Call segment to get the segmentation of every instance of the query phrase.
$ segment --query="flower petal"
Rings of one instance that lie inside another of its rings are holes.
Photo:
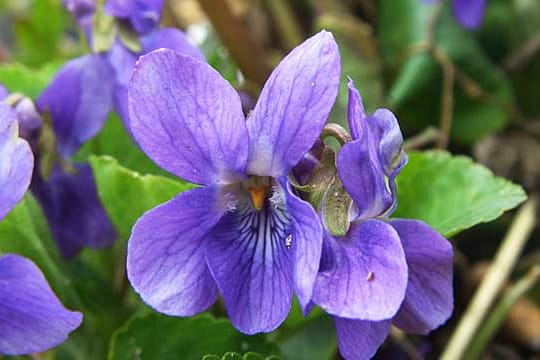
[[[104,57],[97,55],[88,55],[67,62],[60,70],[49,85],[38,98],[36,103],[40,113],[49,113],[51,117],[59,151],[66,158],[74,154],[82,144],[97,134],[101,129],[112,106],[114,73]]]
[[[293,288],[293,257],[286,240],[291,233],[291,215],[284,204],[272,204],[267,200],[264,207],[259,211],[253,209],[248,201],[238,203],[237,209],[226,214],[209,235],[206,251],[206,256],[209,267],[223,297],[231,323],[240,331],[247,334],[262,332],[269,332],[275,329],[283,322],[291,308]]]
[[[454,15],[459,23],[464,27],[468,29],[473,29],[478,27],[482,22],[484,15],[486,4],[486,0],[453,0],[453,6],[452,6]]]
[[[443,237],[425,223],[415,220],[396,219],[391,221],[391,225],[395,228],[401,239],[405,253],[409,270],[409,280],[405,299],[397,315],[394,320],[394,324],[407,332],[422,334],[426,334],[444,323],[451,315],[453,308],[453,289],[452,284],[453,270],[453,252],[451,244]]]
[[[340,353],[345,359],[352,360],[370,359],[374,356],[378,349],[384,342],[390,331],[391,320],[373,322],[367,321],[344,319],[335,317],[336,332],[338,340],[338,345]]]
[[[19,137],[18,123],[16,113],[7,104],[0,102],[0,222],[7,214],[23,197],[30,183],[33,167],[33,157],[31,149],[27,142]]]
[[[82,323],[82,313],[66,310],[52,291],[43,275],[33,262],[18,255],[7,254],[0,257],[0,354],[13,355],[21,355],[45,351],[65,341],[70,332],[76,329]]]
[[[401,149],[403,138],[396,118],[389,110],[380,109],[370,116],[366,116],[360,95],[354,86],[353,81],[349,80],[349,94],[348,113],[349,123],[354,141],[343,146],[338,155],[337,162],[339,176],[345,188],[354,200],[359,209],[358,217],[363,219],[375,217],[392,211],[396,204],[395,187],[395,178],[401,169],[406,163],[406,157]]]
[[[342,238],[335,238],[327,234],[324,239],[322,260],[314,291],[313,301],[327,312],[336,316],[354,319],[378,321],[392,317],[398,310],[404,298],[407,285],[407,265],[398,234],[389,224],[378,220],[369,220],[359,223],[352,223],[347,236]]]
[[[137,33],[145,33],[151,30],[157,26],[159,22],[164,2],[164,0],[132,0],[128,1],[124,0],[108,0],[105,4],[105,10],[108,14],[118,18],[128,19]]]
[[[201,61],[205,61],[205,57],[201,50],[192,44],[184,33],[178,29],[174,28],[162,28],[164,29],[159,29],[141,37],[140,40],[142,45],[143,53],[147,53],[162,48],[171,49],[182,55],[190,56]]]
[[[0,100],[2,100],[6,98],[9,94],[8,90],[1,84],[0,85]]]
[[[311,147],[319,136],[337,96],[341,69],[338,47],[330,32],[321,31],[291,51],[272,72],[261,93],[258,101],[247,122],[250,140],[250,155],[248,165],[249,174],[277,177],[288,173]]]
[[[117,238],[115,229],[99,199],[95,180],[91,168],[88,164],[76,164],[76,173],[68,173],[58,168],[54,169],[49,179],[45,181],[39,175],[35,175],[30,188],[43,209],[55,240],[64,258],[70,258],[76,255],[83,247],[100,248],[111,246]]]
[[[280,181],[282,188],[285,189],[284,194],[286,205],[291,215],[292,223],[292,230],[290,240],[290,245],[293,255],[293,269],[294,289],[302,310],[306,313],[309,304],[311,300],[319,266],[322,248],[323,234],[322,226],[315,211],[310,204],[302,200],[293,193],[290,185],[284,176]]]
[[[145,213],[135,224],[128,244],[127,269],[129,279],[133,287],[146,303],[158,311],[169,315],[180,316],[191,316],[206,309],[216,301],[217,289],[206,265],[203,248],[206,235],[219,220],[225,211],[217,190],[213,188],[197,188],[181,194],[169,201]]]
[[[193,58],[181,55],[172,50],[160,49],[141,57],[134,72],[129,88],[130,128],[136,140],[147,155],[163,168],[189,181],[199,184],[210,184],[235,182],[244,177],[248,151],[248,137],[239,97],[233,87],[208,65]]]

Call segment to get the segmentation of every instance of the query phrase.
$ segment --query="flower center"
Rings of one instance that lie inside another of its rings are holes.
[[[253,176],[247,180],[242,183],[242,187],[246,190],[250,197],[251,203],[255,210],[260,211],[263,209],[265,202],[271,189],[271,179],[268,177],[263,177]]]

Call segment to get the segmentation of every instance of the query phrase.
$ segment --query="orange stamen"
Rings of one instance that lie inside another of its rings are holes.
[[[268,186],[259,186],[261,187],[257,187],[249,188],[248,191],[250,195],[253,206],[257,211],[260,211],[263,207],[265,199],[270,187]]]

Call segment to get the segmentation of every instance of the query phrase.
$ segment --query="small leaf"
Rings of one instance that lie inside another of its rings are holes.
[[[154,175],[142,175],[120,166],[114,158],[107,156],[90,156],[89,160],[94,173],[100,198],[108,214],[124,240],[130,235],[131,228],[138,218],[146,211],[170,199],[179,193],[194,187],[188,183]]]
[[[497,177],[488,169],[481,165],[474,163],[470,158],[463,156],[453,156],[446,152],[439,151],[409,153],[409,162],[397,178],[398,190],[398,207],[394,217],[418,219],[423,220],[445,236],[449,237],[461,231],[480,223],[492,221],[501,215],[504,211],[514,208],[526,199],[526,195],[521,187],[503,178]]]
[[[155,313],[151,313],[146,315],[134,318],[115,334],[112,340],[109,355],[109,360],[134,359],[158,359],[165,360],[170,359],[199,360],[206,354],[224,354],[232,351],[237,352],[255,351],[259,353],[270,354],[277,354],[277,348],[266,340],[263,335],[253,336],[246,336],[236,331],[226,319],[214,319],[210,314],[203,314],[193,317],[187,318],[169,317]],[[239,359],[251,360],[256,358],[243,356]],[[235,359],[234,355],[227,354],[227,359]],[[206,359],[220,359],[216,356],[211,356]]]
[[[350,212],[353,202],[352,198],[348,194],[339,178],[336,176],[326,191],[322,206],[323,219],[326,228],[333,236],[345,236],[350,226]]]

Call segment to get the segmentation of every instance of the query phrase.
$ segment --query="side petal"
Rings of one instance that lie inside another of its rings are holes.
[[[217,297],[217,289],[207,267],[203,249],[206,235],[219,220],[225,211],[217,190],[213,188],[198,188],[182,193],[169,201],[145,213],[134,226],[128,243],[127,260],[127,273],[132,286],[145,302],[159,312],[175,316],[190,316],[205,310],[214,303]]]
[[[32,182],[31,190],[42,207],[57,245],[64,258],[73,258],[83,247],[100,248],[111,246],[117,238],[116,231],[99,198],[95,181],[91,168],[88,164],[77,164],[75,173],[68,173],[58,168],[54,169],[49,179],[45,181],[36,174]]]
[[[33,262],[18,255],[7,254],[0,257],[0,354],[13,355],[19,355],[35,353],[45,351],[64,342],[71,331],[75,330],[82,323],[82,313],[66,310],[52,291],[43,275]]]
[[[453,0],[452,6],[454,15],[459,23],[464,27],[468,29],[473,29],[478,27],[482,22],[484,15],[486,4],[486,0]]]
[[[31,149],[27,142],[19,137],[19,130],[16,113],[7,104],[0,102],[0,222],[8,213],[23,197],[30,183],[33,167],[33,157]]]
[[[232,324],[240,331],[247,334],[273,331],[284,321],[291,308],[293,289],[293,255],[287,244],[287,238],[291,233],[291,215],[283,204],[272,204],[268,199],[261,211],[253,210],[249,202],[239,202],[236,209],[227,213],[209,235],[206,251],[207,262],[222,295]]]
[[[336,332],[338,340],[339,353],[346,359],[355,360],[370,359],[374,356],[378,349],[384,342],[390,332],[391,321],[387,320],[374,322],[370,321],[353,320],[338,318],[336,316],[335,321]]]
[[[340,238],[335,238],[327,234],[324,241],[322,260],[313,295],[313,301],[328,313],[336,316],[353,319],[377,321],[390,318],[396,314],[404,298],[407,285],[407,266],[404,253],[397,232],[387,223],[377,220],[369,220],[361,223],[353,223],[346,237]]]
[[[204,185],[235,182],[244,177],[248,152],[248,136],[239,96],[232,86],[207,64],[187,56],[180,55],[172,50],[160,49],[140,58],[129,85],[128,96],[131,131],[144,152],[161,167],[189,181]]]
[[[250,141],[250,155],[248,165],[249,173],[257,175],[278,177],[287,174],[311,147],[319,136],[334,103],[338,92],[341,67],[338,47],[330,32],[321,31],[298,46],[289,53],[274,70],[265,84],[258,101],[247,122]]]
[[[321,223],[317,214],[310,204],[302,200],[293,193],[290,185],[285,177],[279,180],[283,189],[284,189],[286,205],[291,215],[292,223],[292,230],[289,240],[289,247],[291,248],[293,256],[293,269],[294,290],[304,313],[306,313],[309,304],[311,300],[320,262],[322,247],[323,235],[323,231]]]
[[[426,334],[441,325],[451,316],[453,309],[453,289],[452,285],[453,269],[453,252],[451,244],[443,237],[425,223],[415,220],[396,219],[391,221],[391,225],[395,228],[401,238],[406,257],[409,270],[409,280],[405,299],[397,315],[394,320],[394,324],[407,332],[421,334]]]
[[[59,151],[61,155],[67,158],[73,155],[82,144],[97,134],[101,129],[112,106],[113,96],[114,72],[104,57],[97,55],[88,55],[67,62],[55,76],[49,85],[38,98],[36,104],[40,113],[49,113],[51,117]]]

